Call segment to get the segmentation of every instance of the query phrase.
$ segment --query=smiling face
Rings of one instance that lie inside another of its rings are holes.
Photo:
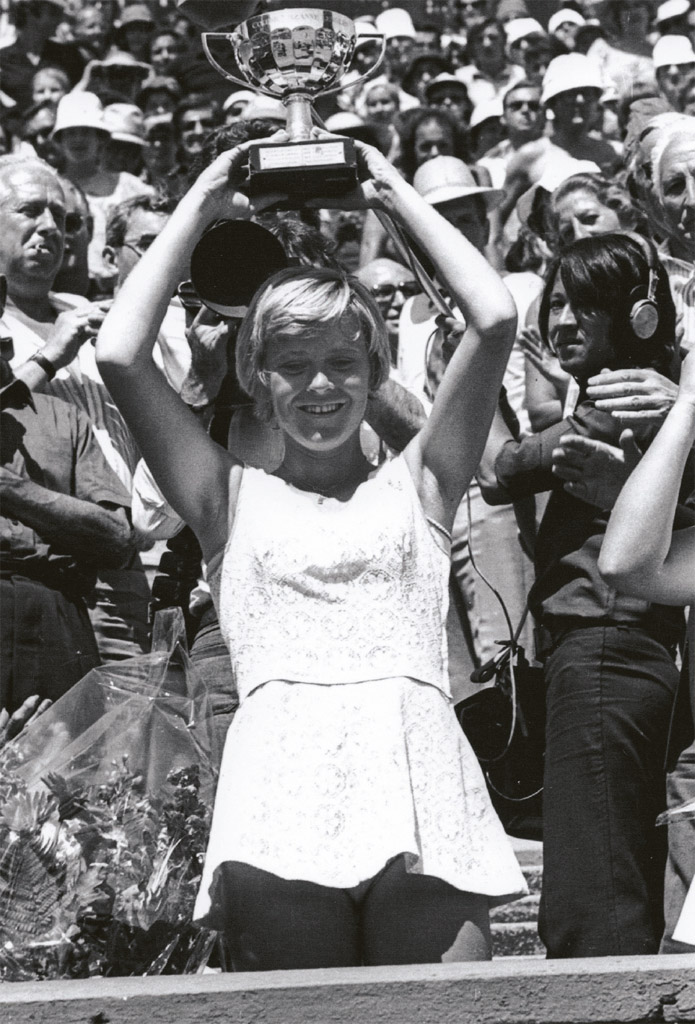
[[[54,174],[38,165],[28,163],[0,172],[0,273],[7,276],[10,294],[22,294],[28,290],[48,291],[60,266],[63,254],[66,207],[63,191]]]
[[[553,283],[549,305],[547,334],[550,347],[557,356],[562,369],[581,382],[605,368],[615,368],[616,354],[611,338],[611,324],[609,315],[603,311],[574,309],[570,304],[562,278],[558,272]]]
[[[604,205],[588,190],[580,189],[566,195],[553,206],[557,223],[557,237],[561,246],[565,246],[579,238],[599,235],[621,230],[620,220],[616,211]]]
[[[353,439],[365,414],[369,391],[370,363],[366,343],[354,315],[348,314],[342,318],[324,323],[313,329],[308,328],[300,334],[275,333],[268,340],[264,364],[268,377],[270,395],[275,416],[287,439],[302,448],[318,452],[333,452]]]
[[[695,135],[683,133],[674,138],[667,146],[660,160],[661,182],[661,206],[671,242],[689,258],[695,257]]]

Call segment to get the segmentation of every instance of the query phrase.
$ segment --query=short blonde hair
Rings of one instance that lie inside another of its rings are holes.
[[[308,329],[349,317],[355,328],[365,339],[370,364],[369,387],[371,393],[376,392],[388,378],[390,370],[390,352],[385,324],[376,303],[368,291],[359,281],[340,270],[324,267],[294,267],[277,272],[255,294],[237,336],[236,351],[236,369],[240,384],[254,400],[258,415],[268,420],[273,412],[264,369],[267,339],[277,333],[300,335]]]

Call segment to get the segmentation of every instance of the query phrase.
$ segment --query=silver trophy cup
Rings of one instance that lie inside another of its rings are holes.
[[[292,8],[253,16],[231,33],[202,33],[205,54],[212,65],[225,79],[282,101],[287,110],[287,131],[291,140],[289,144],[259,143],[249,150],[249,192],[256,195],[276,190],[297,197],[340,194],[357,185],[357,166],[353,143],[351,139],[311,140],[312,104],[317,98],[340,90],[358,41],[354,21],[333,11],[305,8]],[[385,44],[383,33],[360,33],[359,40],[381,39],[381,52],[369,72],[350,82],[350,86],[359,84],[375,72],[383,59]],[[233,71],[221,65],[220,60],[233,62]]]

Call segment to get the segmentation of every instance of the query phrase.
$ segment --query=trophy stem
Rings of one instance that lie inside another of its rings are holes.
[[[311,104],[309,98],[304,94],[298,93],[290,95],[282,101],[287,109],[287,118],[286,129],[292,142],[310,140],[313,125]]]

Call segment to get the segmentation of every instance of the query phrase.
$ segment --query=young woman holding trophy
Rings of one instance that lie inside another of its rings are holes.
[[[220,155],[194,184],[119,293],[100,334],[96,352],[101,371],[166,498],[198,535],[242,701],[226,741],[196,919],[226,933],[236,971],[484,959],[490,956],[489,906],[521,896],[526,886],[508,840],[492,808],[478,763],[457,724],[448,687],[445,622],[449,573],[449,529],[484,448],[515,330],[515,306],[497,274],[480,254],[407,184],[379,151],[357,142],[360,185],[334,205],[382,210],[394,218],[433,262],[437,275],[465,317],[468,329],[446,372],[426,426],[399,456],[376,469],[362,455],[358,430],[370,395],[388,377],[389,351],[384,325],[371,296],[358,282],[330,269],[293,268],[276,274],[256,292],[238,336],[236,371],[263,416],[273,417],[284,435],[285,459],[273,475],[241,465],[213,441],[157,370],[150,354],[170,296],[186,274],[192,251],[208,225],[219,219],[248,219],[267,202],[249,199],[237,188],[249,143]]]

